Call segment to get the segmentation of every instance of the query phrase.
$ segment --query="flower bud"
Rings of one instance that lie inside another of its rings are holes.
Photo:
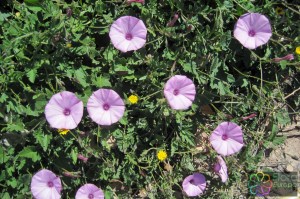
[[[71,17],[72,15],[72,9],[71,8],[67,8],[66,11],[66,15],[67,17]]]
[[[81,160],[82,160],[85,164],[88,160],[89,159],[81,154],[78,154],[77,158]]]
[[[289,54],[283,57],[277,58],[272,59],[272,61],[277,63],[283,60],[285,60],[290,61],[294,59],[294,58],[293,54]]]
[[[173,27],[177,20],[178,20],[179,16],[177,13],[173,16],[173,19],[169,22],[167,24],[168,27]]]
[[[128,4],[131,5],[129,4],[136,2],[134,3],[139,3],[144,4],[144,0],[127,0],[127,4]]]

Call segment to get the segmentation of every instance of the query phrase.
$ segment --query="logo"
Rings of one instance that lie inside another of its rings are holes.
[[[249,178],[248,185],[249,191],[251,195],[260,196],[265,196],[269,194],[273,185],[273,183],[270,175],[262,172],[256,172],[258,173],[251,174]]]

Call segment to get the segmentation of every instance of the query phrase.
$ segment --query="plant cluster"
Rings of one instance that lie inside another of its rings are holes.
[[[111,1],[93,0],[69,1],[49,0],[0,1],[0,133],[0,197],[4,199],[40,197],[34,184],[43,185],[57,191],[56,197],[69,198],[89,197],[93,194],[107,198],[178,198],[200,195],[204,198],[231,198],[248,195],[247,180],[249,172],[256,170],[266,148],[273,148],[282,143],[286,137],[278,135],[280,128],[289,123],[294,115],[299,114],[300,66],[299,6],[296,0],[275,1],[267,0],[205,0],[197,1],[115,0]]]

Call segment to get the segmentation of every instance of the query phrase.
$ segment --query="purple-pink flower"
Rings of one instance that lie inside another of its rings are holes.
[[[241,127],[236,124],[232,122],[222,122],[222,123],[218,125],[216,129],[213,132],[210,137],[210,142],[215,150],[220,154],[224,156],[227,156],[235,153],[239,151],[243,146],[244,145],[243,140],[243,133]]]
[[[176,13],[175,13],[172,20],[167,23],[167,26],[170,27],[174,26],[174,25],[178,19],[179,17],[180,16]]]
[[[279,62],[283,60],[285,60],[290,61],[294,59],[294,58],[293,54],[289,54],[283,57],[280,57],[272,59],[273,62]]]
[[[62,187],[60,178],[57,176],[51,171],[46,169],[42,169],[33,176],[31,182],[31,191],[35,199],[57,199],[61,198],[61,193]]]
[[[192,175],[190,175],[185,178],[182,184],[183,190],[186,195],[190,197],[194,197],[199,195],[203,193],[206,188],[206,180],[204,175],[200,173],[195,173]]]
[[[144,4],[145,3],[144,0],[127,0],[127,2],[130,6],[131,3],[139,3]]]
[[[95,185],[93,184],[86,184],[82,186],[78,189],[78,190],[76,194],[75,199],[104,199],[104,194],[102,190]]]
[[[54,95],[53,95],[48,103],[45,108],[45,113],[46,119],[52,128],[63,129],[73,129],[77,127],[81,120],[83,115],[83,102],[78,99],[74,93],[67,91],[63,91]]]
[[[227,171],[227,167],[225,162],[221,156],[217,156],[217,161],[214,165],[214,172],[221,177],[222,182],[225,183],[227,181],[228,177]]]
[[[117,122],[121,119],[123,115],[125,110],[125,106],[124,102],[120,97],[114,90],[108,89],[100,89],[96,91],[95,91],[92,95],[88,100],[87,104],[87,108],[89,115],[93,121],[100,125],[110,125]]]
[[[87,163],[88,160],[89,159],[81,154],[78,154],[77,158],[81,160],[85,163]]]
[[[164,95],[172,109],[179,110],[184,110],[189,108],[192,104],[195,98],[196,92],[195,86],[191,79],[187,78],[186,76],[180,75],[176,75],[172,77],[171,77],[166,83],[164,87]]]
[[[257,13],[246,13],[240,17],[235,25],[234,30],[234,37],[245,47],[249,49],[254,49],[258,47],[267,43],[272,35],[272,32],[270,23],[267,17],[261,14]]]
[[[131,51],[133,50],[137,50],[143,47],[146,42],[147,30],[146,26],[144,25],[143,21],[135,17],[129,16],[125,16],[118,18],[112,25],[109,34],[111,40],[114,47],[123,52]]]

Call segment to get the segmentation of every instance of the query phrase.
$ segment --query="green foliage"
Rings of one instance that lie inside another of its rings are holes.
[[[291,113],[298,114],[300,101],[298,91],[293,93],[300,85],[299,56],[291,61],[272,62],[273,57],[282,57],[293,52],[300,43],[299,30],[297,23],[299,15],[297,1],[285,1],[213,0],[191,1],[187,0],[175,1],[171,0],[161,1],[149,0],[142,4],[136,3],[128,4],[124,1],[107,1],[95,0],[73,1],[27,0],[23,1],[0,1],[0,141],[0,176],[0,198],[30,198],[30,182],[32,175],[42,168],[50,169],[62,178],[64,185],[63,198],[74,198],[77,188],[86,183],[94,183],[104,190],[106,198],[130,198],[143,197],[144,191],[149,198],[166,198],[183,197],[181,184],[184,177],[195,172],[202,172],[211,183],[202,198],[224,198],[232,196],[230,190],[238,185],[243,184],[248,171],[253,171],[262,157],[264,147],[272,148],[284,142],[285,137],[276,136],[281,127],[289,123]],[[65,135],[61,135],[45,121],[44,108],[51,96],[58,92],[66,90],[74,92],[85,104],[93,91],[103,87],[114,89],[127,103],[127,97],[134,93],[140,97],[136,105],[126,104],[126,113],[118,124],[108,127],[99,127],[85,114],[78,128]],[[211,169],[215,159],[216,153],[207,142],[204,133],[209,135],[219,123],[230,118],[243,127],[245,147],[239,154],[226,158],[230,181],[222,185]],[[238,17],[248,11],[264,13],[272,23],[273,35],[269,43],[253,51],[243,48],[233,37],[233,28]],[[136,16],[144,21],[148,32],[146,46],[135,52],[122,53],[113,47],[108,36],[110,26],[117,18],[126,15]],[[192,107],[185,111],[175,111],[170,108],[165,99],[162,91],[165,83],[170,77],[177,74],[187,75],[195,83],[197,91],[196,99]],[[161,162],[155,157],[158,149],[165,149],[169,155],[165,162]],[[165,26],[177,11],[179,18],[173,27]],[[247,121],[240,118],[255,112],[258,116]],[[284,15],[275,14],[276,6],[284,9]],[[77,158],[79,154],[89,158],[87,164]],[[199,144],[208,150],[199,151],[195,146]],[[75,175],[71,178],[63,174],[67,171]],[[205,105],[212,109],[209,114],[204,110]],[[67,9],[73,11],[68,15]]]

